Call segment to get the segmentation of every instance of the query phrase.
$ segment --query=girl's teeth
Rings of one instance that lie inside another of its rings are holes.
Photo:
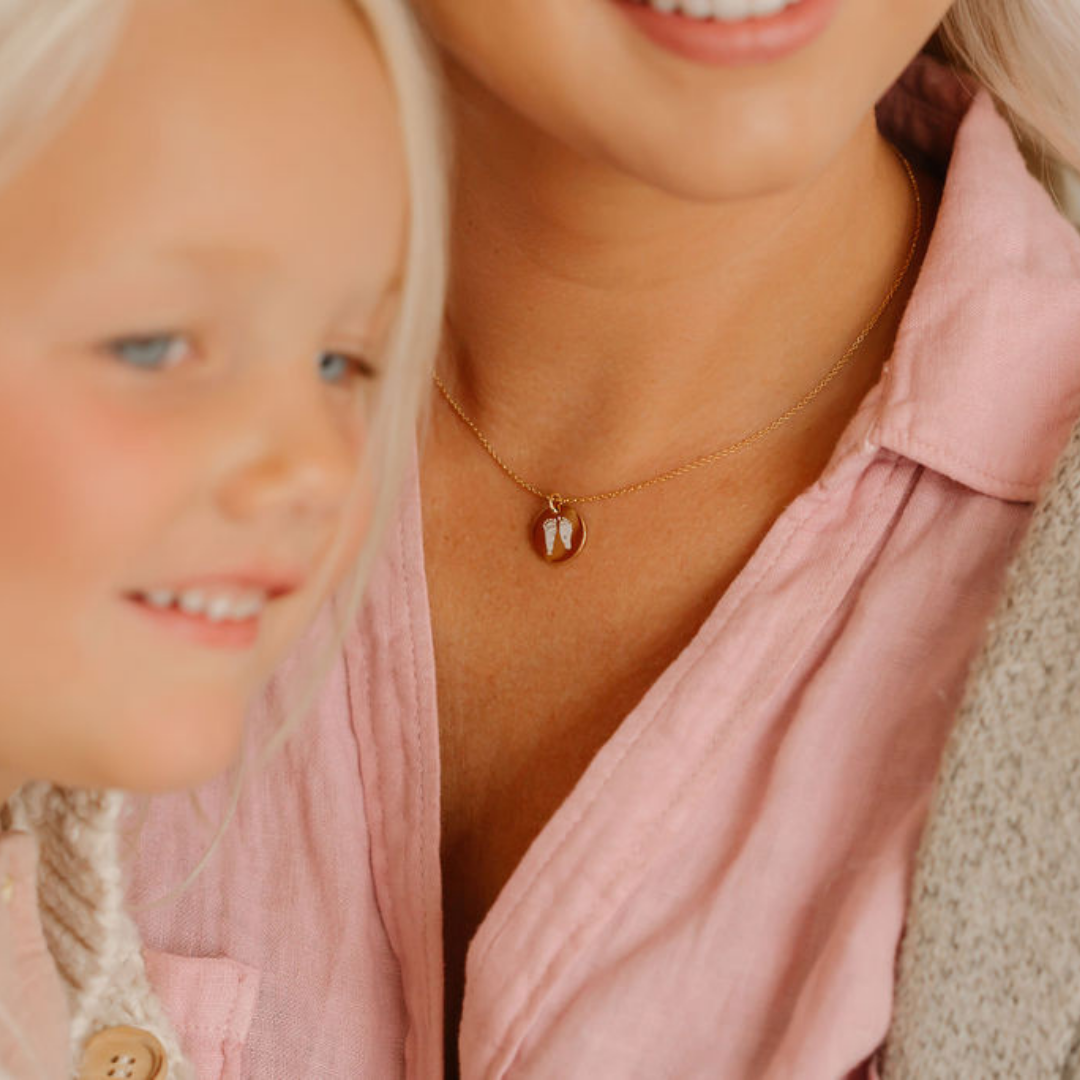
[[[209,622],[218,623],[226,621],[247,621],[260,615],[268,603],[266,594],[259,590],[249,590],[214,593],[198,589],[183,590],[177,593],[170,590],[156,589],[139,594],[149,606],[159,610],[175,607],[185,614],[194,617],[205,617]]]
[[[215,597],[206,605],[206,617],[212,622],[221,622],[231,615],[233,608],[232,601],[226,597]]]
[[[203,614],[207,606],[207,597],[199,590],[186,590],[180,593],[178,603],[180,610],[186,614],[194,616]]]
[[[207,606],[206,615],[211,622],[220,622],[226,620],[245,621],[260,615],[265,606],[266,600],[264,593],[250,592],[232,597],[222,596],[212,599]]]
[[[233,604],[232,618],[239,620],[246,620],[260,615],[266,606],[266,598],[264,593],[251,593],[246,598],[242,598]]]

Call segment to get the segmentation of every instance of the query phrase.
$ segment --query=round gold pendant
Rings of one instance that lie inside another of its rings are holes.
[[[538,556],[550,564],[559,564],[568,561],[580,552],[585,544],[587,536],[585,521],[573,507],[560,505],[552,499],[548,507],[539,513],[533,522],[531,530],[532,545]]]

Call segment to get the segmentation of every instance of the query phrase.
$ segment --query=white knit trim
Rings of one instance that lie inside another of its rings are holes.
[[[129,1025],[149,1031],[161,1042],[168,1059],[170,1080],[195,1080],[194,1071],[181,1054],[179,1041],[147,979],[138,930],[126,910],[120,851],[120,820],[125,801],[122,793],[77,791],[37,783],[25,786],[8,802],[13,826],[36,836],[39,847],[39,902],[45,938],[67,990],[71,1017],[71,1043],[73,1076],[87,1039],[104,1028]]]

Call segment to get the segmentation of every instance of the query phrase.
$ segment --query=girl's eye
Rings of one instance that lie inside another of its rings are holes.
[[[115,340],[108,345],[109,349],[118,359],[131,366],[147,370],[164,370],[174,366],[190,352],[190,343],[187,338],[176,334],[156,334]]]
[[[338,352],[323,352],[318,359],[318,371],[320,379],[327,383],[336,385],[345,382],[351,377],[370,379],[375,377],[376,371],[369,361],[362,357]]]

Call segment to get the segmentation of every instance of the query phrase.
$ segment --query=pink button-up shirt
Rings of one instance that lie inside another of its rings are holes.
[[[947,177],[939,217],[888,366],[845,432],[823,476],[786,509],[691,643],[623,722],[518,865],[472,942],[460,1043],[465,1077],[831,1080],[860,1075],[889,1028],[894,970],[912,864],[941,751],[973,656],[1033,500],[1080,407],[1080,240],[1026,169],[1008,128],[983,90],[971,101],[944,67],[920,57],[878,108],[886,136]],[[140,916],[166,1001],[197,1061],[215,1008],[167,972],[224,957],[258,972],[259,988],[240,1070],[206,1066],[204,1077],[432,1079],[442,1074],[438,723],[418,489],[408,491],[383,564],[309,724],[246,790],[219,850],[189,893]],[[160,896],[196,863],[211,832],[178,797],[158,802],[146,826],[133,884],[137,901]],[[229,787],[218,784],[203,799],[211,817],[224,813]]]

